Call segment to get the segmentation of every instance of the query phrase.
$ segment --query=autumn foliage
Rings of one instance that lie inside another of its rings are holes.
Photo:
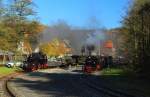
[[[57,39],[53,39],[51,42],[45,43],[40,46],[41,51],[45,53],[50,56],[62,56],[66,54],[71,52],[71,49],[68,47],[67,46],[65,43],[65,42],[62,41]]]

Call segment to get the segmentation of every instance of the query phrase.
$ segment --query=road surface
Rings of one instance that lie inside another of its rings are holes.
[[[8,84],[11,88],[12,86],[14,91],[18,93],[18,97],[114,97],[116,96],[109,95],[106,93],[96,88],[95,87],[101,87],[95,85],[93,88],[92,84],[88,80],[85,74],[84,73],[83,75],[81,71],[76,69],[77,68],[65,70],[58,68],[54,68],[56,69],[50,69],[39,71],[33,72],[31,73],[18,76],[14,79],[11,80]]]

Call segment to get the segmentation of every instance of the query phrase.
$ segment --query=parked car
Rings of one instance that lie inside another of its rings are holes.
[[[22,66],[23,62],[17,62],[16,61],[15,66],[20,67]]]
[[[8,62],[6,65],[6,67],[10,67],[8,68],[14,67],[15,63],[14,65],[14,62]]]
[[[11,61],[7,63],[6,66],[7,67],[9,67],[10,68],[15,66],[19,67],[24,63],[20,62],[15,62]]]

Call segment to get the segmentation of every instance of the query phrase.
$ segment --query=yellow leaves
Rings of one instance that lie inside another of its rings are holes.
[[[23,30],[25,34],[25,37],[33,36],[37,36],[37,35],[45,30],[46,26],[41,24],[40,23],[36,21],[31,21],[33,22],[26,22],[20,26],[24,27],[21,29],[25,29]]]
[[[9,51],[7,50],[12,51],[15,49],[16,49],[16,45],[18,45],[16,43],[18,39],[19,38],[15,36],[17,36],[15,32],[12,28],[8,27],[6,27],[2,24],[0,22],[0,48],[1,50],[5,50]]]
[[[32,25],[33,29],[31,29],[33,32],[31,32],[37,34],[43,32],[44,31],[46,27],[45,26],[38,23],[32,24],[34,23],[30,24],[30,29],[31,27]]]
[[[37,27],[37,32],[39,32],[39,33],[44,31],[46,27],[46,26],[39,24]]]
[[[45,53],[50,56],[60,56],[61,55],[62,56],[67,53],[71,51],[71,49],[66,46],[65,43],[57,39],[54,39],[54,40],[48,43],[42,44],[40,47],[41,50]]]

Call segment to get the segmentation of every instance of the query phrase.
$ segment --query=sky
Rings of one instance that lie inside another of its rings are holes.
[[[62,20],[66,21],[69,25],[83,27],[87,27],[91,25],[93,23],[91,22],[93,18],[97,20],[98,21],[97,25],[99,25],[108,29],[119,27],[121,26],[121,24],[120,22],[125,14],[129,5],[129,1],[131,0],[33,0],[37,7],[36,6],[36,11],[40,21],[44,24],[49,25],[54,23],[58,21],[58,20]]]

